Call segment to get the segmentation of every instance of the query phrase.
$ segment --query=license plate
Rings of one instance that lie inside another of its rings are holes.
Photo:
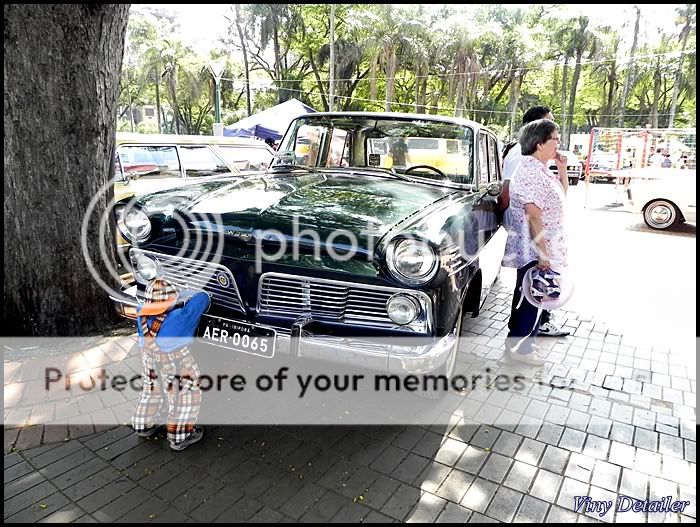
[[[204,315],[199,325],[197,341],[237,351],[270,358],[274,355],[276,340],[276,331],[272,329],[237,321]]]

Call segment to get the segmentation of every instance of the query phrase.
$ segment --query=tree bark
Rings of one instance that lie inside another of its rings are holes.
[[[393,46],[390,46],[387,51],[386,82],[385,112],[391,112],[391,104],[393,100],[395,87],[396,58],[396,52]]]
[[[633,42],[627,67],[627,73],[622,95],[620,100],[620,104],[618,108],[618,114],[617,127],[624,127],[624,120],[626,109],[627,98],[629,93],[632,75],[633,75],[635,54],[637,45],[641,12],[638,6],[635,6],[637,13],[635,25]]]
[[[81,230],[84,214],[94,196],[100,194],[92,218],[99,219],[113,197],[114,148],[119,79],[121,72],[129,4],[75,4],[17,5],[5,4],[4,9],[4,80],[5,92],[4,107],[5,191],[4,214],[5,273],[3,335],[81,335],[104,328],[116,319],[106,293],[94,280],[84,260],[81,245]],[[87,248],[100,276],[109,281],[98,247],[103,241],[108,261],[115,262],[113,228],[107,228],[101,238],[96,220],[87,228]],[[108,192],[99,194],[104,186]]]
[[[580,76],[581,68],[581,62],[583,53],[583,49],[578,49],[576,56],[576,62],[572,82],[571,92],[569,96],[569,103],[568,114],[564,120],[565,124],[562,134],[562,146],[564,149],[568,149],[570,136],[572,127],[575,107],[575,103],[577,88]]]
[[[654,77],[653,100],[651,109],[650,120],[653,128],[659,128],[658,115],[658,110],[660,94],[661,84],[661,65],[660,60],[661,59],[657,58],[656,67],[654,73]]]
[[[245,88],[247,109],[247,114],[249,117],[252,113],[250,90],[250,70],[248,61],[246,45],[240,22],[239,4],[234,4],[235,12],[235,21],[241,44],[244,62],[245,80],[246,84]]]
[[[675,115],[677,107],[677,100],[680,89],[685,50],[686,48],[688,36],[690,32],[690,18],[688,18],[682,32],[683,32],[683,36],[681,54],[678,67],[675,78],[674,89],[672,95],[670,111],[669,113],[668,128],[673,128],[674,126]]]

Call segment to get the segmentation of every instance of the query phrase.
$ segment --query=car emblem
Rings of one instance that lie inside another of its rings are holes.
[[[220,272],[217,276],[217,280],[219,284],[223,287],[228,287],[230,283],[229,279],[225,274],[221,273]]]

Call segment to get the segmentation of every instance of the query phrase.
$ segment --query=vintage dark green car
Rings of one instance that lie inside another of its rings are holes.
[[[202,289],[210,294],[213,304],[200,326],[200,340],[241,352],[267,357],[289,353],[298,357],[314,357],[386,371],[451,374],[455,364],[462,318],[468,312],[475,317],[500,269],[506,236],[498,217],[496,199],[502,188],[498,144],[495,134],[474,121],[432,115],[352,112],[308,114],[292,122],[267,173],[234,177],[151,194],[119,203],[115,210],[120,231],[131,243],[130,259],[138,286],[112,298],[122,315],[134,317],[139,288],[158,274],[182,287]]]

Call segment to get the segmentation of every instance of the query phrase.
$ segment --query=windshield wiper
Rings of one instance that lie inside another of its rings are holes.
[[[366,166],[368,167],[348,167],[351,168],[356,168],[362,170],[379,170],[383,173],[389,173],[397,178],[405,181],[414,182],[414,180],[404,175],[397,172],[393,168]]]

